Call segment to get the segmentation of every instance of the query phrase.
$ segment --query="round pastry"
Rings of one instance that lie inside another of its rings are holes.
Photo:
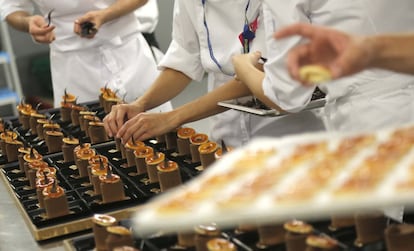
[[[201,144],[198,148],[198,152],[199,150],[201,164],[204,169],[210,166],[216,160],[215,156],[215,152],[216,152],[218,148],[218,144],[214,142],[209,142]]]
[[[195,239],[194,237],[195,244],[195,250],[200,251],[208,251],[207,246],[208,241],[212,239],[220,237],[221,232],[217,226],[216,224],[212,223],[213,224],[200,225],[196,226],[194,230],[195,232]]]
[[[134,243],[131,231],[126,228],[122,226],[110,226],[106,228],[108,233],[108,235],[105,241],[107,250],[113,250],[117,247],[128,246],[134,246]]]
[[[299,70],[299,76],[304,82],[312,84],[318,84],[329,81],[332,79],[332,75],[330,71],[326,68],[320,65],[305,65],[307,66],[302,66]]]
[[[201,144],[209,142],[208,141],[208,136],[207,134],[199,133],[195,133],[197,134],[193,134],[190,138],[190,152],[192,157],[192,161],[193,163],[200,162],[200,154],[198,149]]]
[[[39,204],[39,208],[44,208],[44,201],[43,190],[50,187],[55,183],[55,179],[46,175],[43,177],[37,178],[36,183],[36,191],[37,197]]]
[[[237,249],[234,243],[233,243],[226,239],[222,238],[216,238],[209,240],[207,243],[207,247],[208,251],[236,251]]]
[[[106,250],[106,245],[105,241],[108,235],[108,233],[106,229],[107,227],[115,225],[117,221],[116,218],[113,217],[109,215],[99,214],[95,214],[92,219],[93,225],[92,227],[94,236],[95,244],[95,248],[98,250]]]
[[[259,241],[256,246],[259,248],[265,248],[270,246],[277,245],[284,243],[285,230],[283,226],[284,225],[263,225],[258,227]]]
[[[90,122],[89,123],[89,127],[88,131],[90,139],[91,139],[91,143],[94,144],[105,142],[109,139],[104,127],[104,123],[100,121],[92,121]]]
[[[18,149],[22,147],[23,145],[24,144],[20,141],[19,140],[7,139],[5,143],[6,154],[5,154],[7,158],[7,161],[10,162],[16,161],[18,158]]]
[[[138,175],[139,174],[148,173],[149,177],[151,183],[157,182],[158,180],[157,174],[158,173],[154,172],[149,173],[147,169],[147,167],[145,159],[154,155],[154,151],[152,147],[148,146],[142,146],[138,148],[137,148],[133,151],[135,158],[135,163]]]
[[[162,192],[179,185],[182,184],[182,180],[179,168],[177,163],[173,161],[169,161],[167,162],[161,162],[161,163],[157,165],[158,176],[159,184],[160,182],[160,187]]]
[[[28,173],[27,179],[28,177],[29,183],[31,188],[35,188],[36,186],[37,171],[48,167],[48,165],[45,161],[41,160],[35,160],[33,161],[28,163],[28,170],[27,175]]]
[[[69,208],[67,198],[65,192],[63,188],[57,185],[56,180],[55,181],[52,186],[45,188],[42,193],[43,193],[44,199],[44,203],[46,214],[48,218],[53,218],[63,216],[69,214]]]
[[[75,96],[72,94],[66,92],[66,89],[65,92],[63,96],[62,97],[62,101],[63,99],[62,103],[70,103],[75,104],[76,102],[76,98],[77,100],[76,96]]]
[[[107,169],[107,173],[108,174],[99,176],[101,193],[102,193],[102,199],[103,203],[108,203],[118,201],[125,199],[125,193],[123,183],[119,176],[115,174],[112,174],[112,170],[110,166],[109,165]]]
[[[190,137],[196,133],[194,129],[193,128],[183,127],[181,128],[179,128],[177,132],[177,143],[178,151],[179,155],[189,155],[190,153]]]
[[[291,220],[293,221],[286,222],[284,225],[285,230],[287,231],[285,235],[285,240],[286,250],[289,251],[302,251],[306,249],[306,242],[307,236],[309,236],[313,231],[313,227],[310,225],[301,221],[295,220]]]
[[[307,237],[306,241],[307,247],[306,251],[321,250],[330,250],[334,251],[339,250],[337,241],[333,239],[328,236],[323,236],[311,235]]]
[[[64,136],[63,132],[59,131],[46,131],[45,138],[46,144],[48,148],[48,153],[53,153],[62,151],[63,140]]]
[[[74,156],[73,152],[76,146],[79,145],[79,140],[71,136],[67,137],[65,137],[61,140],[63,141],[62,149],[64,160],[64,162],[69,162],[74,161]]]
[[[302,221],[297,220],[293,220],[288,222],[287,222],[283,225],[285,230],[291,232],[291,233],[302,234],[308,234],[312,233],[313,229],[313,227],[309,224],[306,223]]]
[[[388,226],[385,230],[385,238],[386,246],[388,251],[411,251],[414,246],[414,225],[412,224],[395,224]]]
[[[131,167],[135,166],[135,158],[134,151],[146,145],[145,144],[145,143],[141,141],[136,141],[138,140],[130,139],[125,145],[125,154],[127,161],[127,167]]]
[[[38,119],[44,119],[47,117],[43,114],[41,114],[36,111],[35,111],[31,113],[29,122],[30,126],[31,134],[33,135],[37,135],[37,131]]]
[[[71,110],[71,117],[72,125],[76,126],[80,125],[79,116],[81,111],[85,111],[86,109],[85,107],[76,105],[72,105]]]
[[[153,182],[158,182],[158,175],[157,166],[161,163],[165,161],[165,154],[161,152],[157,152],[145,158],[146,167],[147,169],[148,175],[150,179],[150,182],[155,183]]]
[[[384,231],[387,225],[387,220],[383,212],[374,212],[372,213],[359,213],[355,214],[355,228],[357,236],[355,243],[357,246],[361,246],[378,241],[381,241],[384,237]]]

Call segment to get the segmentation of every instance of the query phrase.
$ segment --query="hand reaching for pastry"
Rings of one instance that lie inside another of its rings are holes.
[[[118,104],[120,105],[116,105],[112,106],[111,111],[103,120],[105,129],[109,137],[111,137],[116,136],[121,128],[126,122],[128,120],[140,113],[144,111],[141,107],[137,105],[127,104]]]
[[[105,21],[104,22],[105,18],[102,10],[100,11],[92,11],[88,12],[83,16],[75,20],[74,27],[74,32],[80,36],[82,37],[89,38],[89,39],[94,38],[99,29]]]
[[[34,15],[29,18],[28,23],[29,29],[28,31],[32,37],[35,42],[48,44],[54,41],[55,40],[55,36],[54,32],[55,26],[53,25],[48,24],[44,17],[43,17],[39,15]]]

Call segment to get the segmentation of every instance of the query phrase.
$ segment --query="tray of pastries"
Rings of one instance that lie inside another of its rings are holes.
[[[313,219],[332,214],[347,214],[352,212],[386,208],[398,205],[405,205],[408,211],[414,204],[412,197],[414,189],[414,125],[371,132],[365,132],[350,134],[326,133],[318,133],[289,136],[277,139],[257,139],[245,146],[231,152],[215,163],[204,173],[182,186],[151,200],[134,217],[137,234],[143,235],[158,231],[171,231],[191,229],[194,225],[206,222],[214,222],[229,227],[241,222],[258,224],[268,222],[279,222],[295,217],[302,219]]]
[[[198,175],[206,165],[214,160],[214,152],[208,150],[219,147],[211,142],[205,149],[206,157],[200,158],[197,147],[208,140],[208,136],[189,128],[180,128],[167,134],[143,142],[132,139],[124,144],[117,140],[108,138],[103,127],[102,119],[110,108],[98,101],[76,105],[73,95],[65,94],[60,108],[39,111],[27,104],[18,105],[19,116],[3,118],[0,124],[0,176],[13,196],[18,207],[22,213],[35,239],[40,241],[90,229],[92,225],[92,216],[97,213],[104,213],[119,217],[128,217],[149,199]],[[116,103],[114,96],[109,94],[108,102]]]

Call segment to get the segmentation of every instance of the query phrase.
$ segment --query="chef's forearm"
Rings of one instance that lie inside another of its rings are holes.
[[[31,15],[28,13],[24,11],[17,11],[8,15],[6,18],[7,23],[17,30],[25,32],[29,32],[29,22]]]
[[[178,120],[177,124],[180,125],[202,119],[228,110],[229,109],[217,105],[218,102],[242,97],[251,95],[251,94],[246,86],[235,80],[231,80],[225,84],[190,102],[180,107],[176,108],[173,112],[174,115]]]
[[[148,0],[118,0],[108,8],[103,10],[105,14],[105,18],[104,22],[107,22],[115,19],[125,15],[133,11],[146,4]]]
[[[187,85],[191,82],[191,78],[179,71],[174,70],[169,68],[165,68],[160,74],[151,86],[145,93],[144,95],[140,97],[132,103],[144,108],[145,110],[149,110],[162,104],[170,100],[176,96],[185,89]]]
[[[396,34],[392,35],[382,35],[370,37],[366,37],[367,45],[374,46],[376,54],[370,65],[372,67],[377,67],[400,72],[405,73],[414,74],[414,34]]]

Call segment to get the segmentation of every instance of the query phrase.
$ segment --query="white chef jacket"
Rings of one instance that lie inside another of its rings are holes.
[[[232,55],[242,53],[242,47],[238,37],[242,31],[245,21],[244,17],[247,0],[206,0],[205,12],[207,25],[211,42],[211,51],[223,69],[222,73],[211,57],[206,29],[203,22],[203,6],[201,0],[175,0],[172,41],[164,57],[158,66],[171,68],[182,72],[193,79],[201,81],[204,73],[208,72],[208,87],[209,91],[232,79],[234,74],[234,70],[231,60]],[[254,133],[275,122],[275,118],[265,118],[236,111],[230,110],[223,113],[213,116],[209,135],[212,140],[220,143],[222,139],[227,145],[237,147],[249,141]],[[257,15],[259,24],[256,33],[256,38],[252,41],[250,51],[260,50],[266,57],[261,10],[261,4],[259,0],[251,0],[250,5],[246,14],[249,22],[253,21]],[[290,127],[286,126],[283,133],[293,133],[285,129]],[[296,133],[298,128],[294,127]]]
[[[295,112],[303,108],[309,101],[313,88],[304,87],[291,79],[286,68],[286,55],[292,47],[304,41],[297,36],[277,41],[272,38],[273,32],[284,26],[298,22],[303,22],[328,26],[354,34],[372,34],[376,31],[371,17],[363,6],[360,0],[320,0],[316,1],[302,0],[265,0],[263,4],[268,55],[268,60],[265,66],[266,76],[262,84],[266,96],[286,110]],[[328,103],[325,109],[325,121],[327,129],[340,131],[361,130],[371,130],[411,122],[413,117],[413,108],[411,104],[414,97],[413,84],[414,77],[378,70],[369,70],[356,75],[338,80],[321,87],[327,94]]]
[[[134,11],[136,17],[137,17],[139,24],[139,31],[143,33],[150,33],[154,32],[156,28],[158,23],[159,15],[157,0],[148,0],[146,4],[143,6]]]
[[[56,26],[55,30],[56,40],[50,44],[51,74],[52,72],[53,91],[55,99],[54,105],[58,107],[65,90],[77,96],[79,102],[84,102],[97,100],[101,87],[105,86],[118,91],[118,95],[125,98],[128,103],[142,95],[152,83],[158,74],[157,69],[150,50],[142,35],[138,30],[138,22],[133,13],[129,14],[104,24],[93,39],[82,38],[73,32],[74,22],[77,18],[92,10],[105,9],[117,0],[96,0],[92,1],[74,0],[69,1],[51,0],[0,0],[1,14],[3,19],[9,14],[20,10],[32,13],[35,3],[42,15],[46,15],[50,10],[54,9],[52,15],[52,24]],[[171,110],[171,105],[167,103],[155,110]]]

